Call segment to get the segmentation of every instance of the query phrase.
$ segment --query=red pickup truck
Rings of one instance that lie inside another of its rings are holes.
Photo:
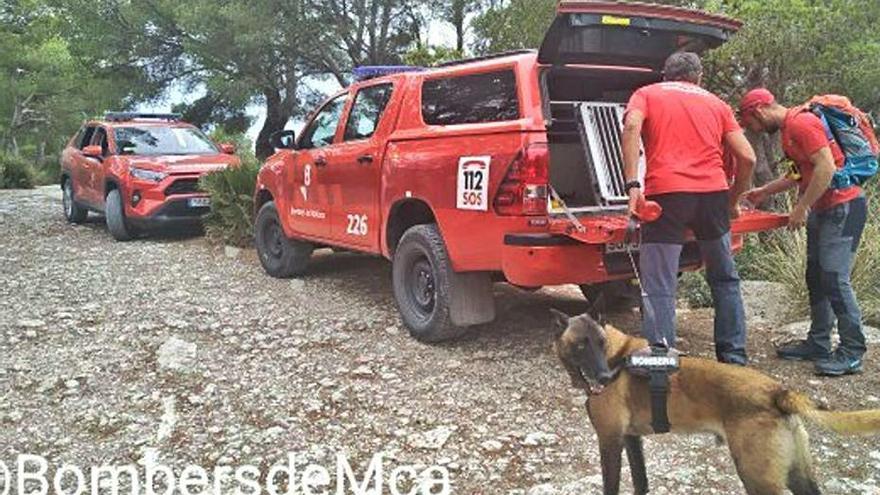
[[[313,249],[330,246],[377,254],[392,260],[394,294],[402,318],[414,337],[430,342],[451,338],[467,327],[492,321],[496,316],[491,283],[499,279],[524,288],[576,283],[586,290],[610,281],[632,279],[633,273],[624,242],[627,222],[620,142],[624,104],[635,89],[660,80],[662,63],[675,50],[700,51],[720,45],[737,31],[741,24],[728,18],[680,8],[613,2],[561,1],[556,18],[539,51],[524,51],[452,63],[428,70],[409,70],[362,81],[334,95],[314,112],[298,139],[288,130],[273,136],[276,152],[260,170],[256,192],[255,240],[263,268],[274,277],[289,277],[305,273]],[[785,222],[784,217],[752,211],[733,223],[738,247],[743,233],[777,228]],[[691,242],[682,255],[683,270],[700,267],[698,247]]]
[[[126,242],[143,230],[161,226],[198,223],[210,209],[210,197],[197,188],[199,178],[206,173],[241,163],[230,144],[216,145],[195,126],[180,121],[180,114],[152,114],[115,112],[107,114],[104,120],[87,122],[69,142],[61,156],[61,183],[65,218],[72,223],[80,223],[86,220],[89,211],[103,213],[110,233],[117,240]]]

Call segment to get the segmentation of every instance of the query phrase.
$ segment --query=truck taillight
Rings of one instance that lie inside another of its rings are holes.
[[[531,144],[518,154],[511,163],[494,199],[494,209],[500,215],[546,215],[549,192],[549,149],[546,143]]]

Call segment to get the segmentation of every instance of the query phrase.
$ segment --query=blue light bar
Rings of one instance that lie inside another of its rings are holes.
[[[354,69],[353,72],[354,76],[357,81],[363,81],[389,75],[408,72],[421,72],[426,70],[425,68],[412,66],[362,66]]]

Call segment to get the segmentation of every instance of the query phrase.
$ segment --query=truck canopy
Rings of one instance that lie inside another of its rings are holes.
[[[668,6],[611,1],[584,1],[562,0],[558,6],[556,18],[544,38],[538,57],[540,63],[550,65],[582,64],[645,67],[660,71],[667,57],[677,51],[690,51],[699,53],[721,45],[740,29],[741,23],[733,19],[700,11]]]

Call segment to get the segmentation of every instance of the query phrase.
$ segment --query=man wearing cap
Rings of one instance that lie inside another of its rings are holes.
[[[835,376],[861,372],[866,346],[860,309],[850,281],[852,266],[867,218],[867,203],[863,190],[858,186],[836,189],[830,187],[835,172],[844,165],[845,157],[838,144],[828,134],[821,119],[803,107],[789,109],[778,103],[772,93],[765,89],[756,89],[745,95],[740,104],[740,118],[752,131],[773,133],[781,130],[783,151],[794,163],[793,169],[786,175],[762,187],[748,192],[746,198],[754,204],[763,203],[769,196],[799,187],[799,198],[791,213],[789,225],[792,230],[807,226],[807,260],[806,280],[809,291],[811,311],[811,327],[806,339],[790,342],[776,349],[782,359],[814,361],[817,374]],[[832,353],[831,334],[836,319],[841,345]]]
[[[623,137],[623,153],[630,214],[634,214],[645,197],[660,204],[664,211],[658,221],[642,224],[641,231],[640,270],[644,286],[642,333],[651,344],[673,347],[676,339],[675,318],[677,279],[680,269],[680,258],[687,230],[692,230],[698,242],[706,270],[706,278],[712,290],[715,312],[714,332],[716,357],[721,362],[743,365],[747,364],[745,319],[739,279],[731,251],[730,218],[738,214],[738,199],[748,186],[756,158],[730,107],[719,98],[701,87],[702,65],[697,54],[682,52],[669,56],[664,69],[664,82],[643,87],[634,93],[627,107]],[[739,164],[733,192],[728,182],[724,159],[725,147]],[[644,187],[638,180],[638,165],[642,140],[646,155],[646,171]]]

